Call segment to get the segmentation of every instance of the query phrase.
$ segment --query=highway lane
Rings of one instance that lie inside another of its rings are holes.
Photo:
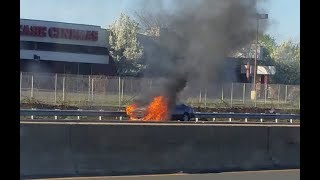
[[[195,180],[193,179],[202,180],[213,180],[211,179],[218,180],[216,179],[223,180],[300,180],[300,169],[293,169],[291,170],[279,170],[257,171],[253,171],[231,172],[218,173],[198,174],[186,174],[182,173],[176,174],[172,174],[150,175],[145,175],[123,176],[115,176],[93,177],[84,177],[62,178],[55,178],[41,179],[44,180]]]

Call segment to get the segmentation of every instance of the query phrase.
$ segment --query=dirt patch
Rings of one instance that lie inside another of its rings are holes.
[[[20,103],[20,108],[23,109],[29,109],[33,108],[40,109],[52,109],[69,110],[75,110],[79,109],[92,110],[97,110],[114,111],[118,111],[119,109],[118,107],[112,106],[79,106],[60,104],[54,105],[50,104],[36,103]],[[124,110],[124,108],[120,109],[123,110]]]

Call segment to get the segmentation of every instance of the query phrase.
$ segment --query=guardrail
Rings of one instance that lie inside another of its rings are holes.
[[[260,118],[267,119],[300,119],[300,115],[298,114],[277,114],[255,113],[195,113],[195,117],[202,118],[243,118],[258,119],[262,119]]]
[[[78,120],[80,116],[99,116],[99,120],[101,120],[101,116],[110,117],[120,117],[120,119],[127,116],[125,112],[123,111],[113,111],[91,110],[62,110],[42,109],[20,109],[20,116],[31,116],[31,119],[33,119],[33,116],[55,116],[55,119],[57,119],[57,116],[78,116]],[[234,118],[241,119],[245,119],[245,123],[249,119],[260,119],[261,123],[264,119],[274,119],[277,123],[278,119],[290,119],[290,123],[294,119],[300,119],[300,115],[298,114],[276,114],[254,113],[207,113],[197,112],[193,115],[195,115],[195,120],[198,121],[200,117],[201,118],[213,118],[213,122],[216,118],[229,118],[230,123],[231,122],[233,117]]]
[[[101,111],[93,110],[63,110],[45,109],[20,109],[20,116],[102,116],[113,117],[126,116],[126,113],[123,111],[105,111],[99,110]]]

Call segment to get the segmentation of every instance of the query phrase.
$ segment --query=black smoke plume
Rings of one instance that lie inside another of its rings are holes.
[[[157,95],[165,95],[169,100],[169,107],[173,106],[177,99],[177,95],[190,83],[196,82],[198,84],[214,83],[221,75],[221,69],[224,61],[232,52],[253,42],[256,36],[256,27],[258,10],[256,0],[177,0],[175,1],[143,0],[139,2],[144,6],[143,12],[148,12],[151,18],[156,17],[155,24],[149,24],[149,26],[157,26],[157,22],[161,25],[160,36],[154,40],[155,44],[152,46],[145,46],[144,48],[147,67],[145,73],[145,77],[161,77],[161,80],[157,81],[157,89],[146,90],[138,101],[146,103],[150,102],[151,98]]]

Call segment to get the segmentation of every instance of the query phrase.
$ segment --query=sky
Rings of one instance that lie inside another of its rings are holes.
[[[20,0],[20,18],[43,20],[54,21],[83,24],[96,25],[106,28],[119,16],[121,12],[128,13],[132,12],[135,6],[143,6],[143,4],[134,3],[137,1],[135,0]],[[269,17],[268,21],[270,24],[266,32],[274,37],[278,43],[291,39],[295,42],[300,42],[300,0],[260,0],[264,2],[259,9],[264,13],[268,13]]]

